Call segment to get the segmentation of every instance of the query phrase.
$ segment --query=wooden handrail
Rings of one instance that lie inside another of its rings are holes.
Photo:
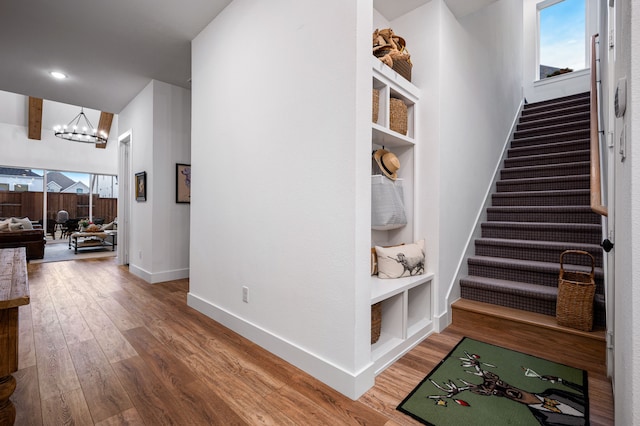
[[[591,82],[590,105],[590,204],[592,211],[603,216],[608,216],[608,211],[607,207],[602,205],[601,186],[600,152],[598,120],[597,80],[596,57],[596,39],[599,34],[594,34],[591,39]]]

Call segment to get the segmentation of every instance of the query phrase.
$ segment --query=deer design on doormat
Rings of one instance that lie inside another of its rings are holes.
[[[470,354],[465,350],[465,357],[460,358],[462,368],[473,368],[472,372],[466,369],[465,372],[483,378],[483,383],[475,384],[460,378],[456,379],[462,386],[457,385],[453,379],[440,385],[431,379],[428,380],[445,395],[428,395],[427,397],[435,400],[437,406],[446,407],[448,398],[464,407],[470,407],[470,403],[455,397],[466,390],[478,395],[503,397],[518,403],[526,405],[538,422],[542,425],[585,425],[585,399],[583,394],[569,392],[561,389],[549,388],[542,392],[534,393],[513,386],[501,380],[499,376],[489,371],[483,369],[483,367],[493,368],[497,366],[480,361],[480,356],[476,354]],[[539,379],[553,384],[561,383],[579,392],[583,392],[582,386],[570,382],[554,376],[542,376],[530,369],[522,367],[525,376]]]

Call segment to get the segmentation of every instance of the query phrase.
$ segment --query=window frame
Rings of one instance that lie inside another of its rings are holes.
[[[547,80],[540,78],[540,65],[541,38],[540,15],[542,10],[549,8],[565,1],[566,0],[544,0],[536,3],[536,46],[535,77],[535,81],[540,81]],[[573,70],[573,72],[583,71],[589,69],[590,59],[590,54],[589,43],[590,39],[589,32],[589,26],[590,20],[589,11],[590,0],[584,0],[584,32],[583,37],[584,63],[582,68]]]

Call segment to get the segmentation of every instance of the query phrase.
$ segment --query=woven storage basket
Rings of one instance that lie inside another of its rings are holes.
[[[412,64],[407,60],[397,60],[397,59],[393,61],[393,65],[392,69],[403,77],[410,82],[411,78]]]
[[[585,331],[591,331],[593,324],[593,309],[595,290],[596,287],[594,277],[595,261],[593,256],[588,252],[577,250],[566,250],[560,256],[560,270],[558,286],[558,293],[556,309],[556,317],[559,325],[573,328]],[[564,256],[567,254],[576,254],[589,256],[591,260],[591,272],[569,271],[564,271]]]
[[[373,89],[372,102],[372,120],[373,124],[378,122],[379,108],[379,90],[375,89]]]
[[[390,98],[389,111],[390,115],[389,120],[389,127],[390,129],[404,135],[408,134],[407,133],[407,106],[402,100],[394,98]]]
[[[399,74],[404,78],[410,82],[411,81],[412,63],[408,60],[404,60],[394,59],[392,69]],[[379,50],[374,52],[374,56],[380,59],[390,52],[389,50]]]
[[[382,310],[382,302],[379,302],[371,306],[371,345],[377,342],[380,336],[381,332]]]

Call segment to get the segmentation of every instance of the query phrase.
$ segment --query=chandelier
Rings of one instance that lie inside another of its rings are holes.
[[[56,137],[72,141],[99,144],[106,143],[108,135],[105,131],[99,131],[93,127],[81,108],[81,112],[66,125],[56,125],[53,130]]]

